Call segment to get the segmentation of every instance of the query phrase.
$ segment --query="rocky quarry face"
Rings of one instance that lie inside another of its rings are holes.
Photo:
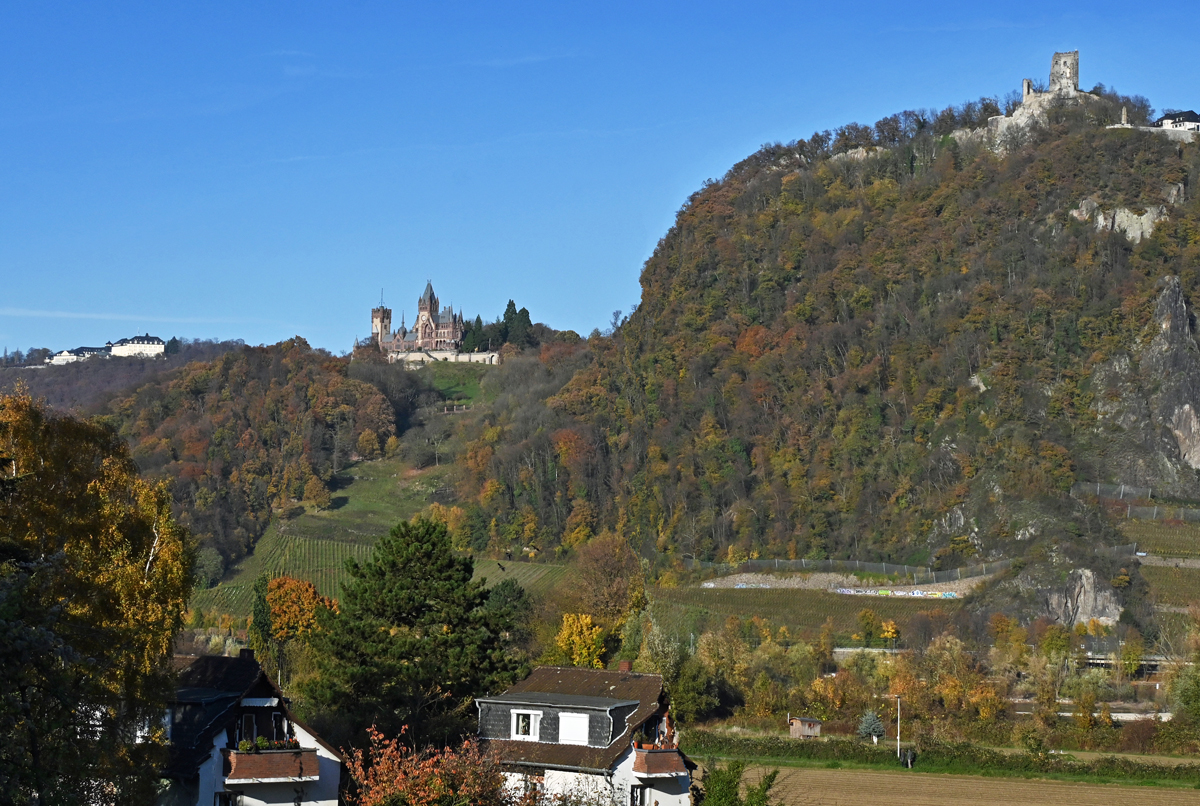
[[[1093,619],[1107,626],[1115,625],[1121,613],[1121,606],[1112,586],[1090,569],[1076,569],[1069,574],[1066,584],[1061,588],[1050,589],[1043,592],[1046,612],[1056,621],[1064,625],[1087,624]]]
[[[1162,495],[1186,498],[1200,498],[1200,408],[1200,355],[1190,311],[1177,276],[1164,277],[1155,312],[1153,337],[1130,353],[1116,356],[1095,369],[1092,377],[1101,440],[1106,446],[1103,465],[1111,476],[1097,481],[1136,485],[1162,491]]]

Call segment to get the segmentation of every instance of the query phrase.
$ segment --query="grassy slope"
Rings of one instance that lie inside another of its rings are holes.
[[[425,507],[449,470],[444,467],[413,473],[398,459],[358,463],[340,474],[333,498],[334,507],[327,511],[308,509],[297,517],[273,522],[251,556],[244,559],[217,587],[195,593],[191,605],[202,610],[215,610],[241,617],[249,615],[252,581],[260,574],[277,575],[284,574],[312,581],[323,595],[339,597],[341,584],[349,578],[344,569],[346,559],[366,560],[376,540],[395,524],[408,519]],[[483,560],[476,563],[476,577],[485,576],[490,586],[512,576],[533,594],[545,593],[564,578],[566,570],[563,566]]]
[[[425,366],[418,371],[429,379],[434,387],[445,396],[447,404],[474,404],[482,399],[481,379],[490,367],[483,364],[476,364],[437,362]]]
[[[775,626],[786,626],[794,633],[819,633],[827,618],[833,619],[835,633],[844,637],[858,630],[857,614],[864,609],[874,610],[880,618],[896,620],[903,631],[905,624],[919,612],[939,608],[950,614],[962,604],[957,600],[911,600],[900,598],[849,596],[815,590],[793,589],[736,589],[660,588],[654,594],[656,602],[671,605],[682,619],[715,626],[732,614],[741,617],[764,616]]]

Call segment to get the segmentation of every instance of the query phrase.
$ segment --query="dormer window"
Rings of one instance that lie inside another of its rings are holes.
[[[512,740],[539,741],[540,729],[541,711],[518,710],[514,709],[511,713],[511,736]]]

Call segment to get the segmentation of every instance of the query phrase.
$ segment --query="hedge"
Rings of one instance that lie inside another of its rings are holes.
[[[1050,774],[1144,781],[1165,780],[1200,783],[1200,764],[1161,764],[1141,762],[1114,756],[1104,756],[1092,761],[1081,761],[1055,754],[1040,754],[1025,752],[1006,753],[972,744],[923,740],[917,744],[916,768],[975,774],[999,773],[1026,774]],[[899,765],[894,746],[883,744],[877,745],[842,739],[804,740],[776,737],[753,738],[730,736],[702,730],[691,730],[683,733],[681,746],[685,753],[697,758],[714,757],[768,758],[782,760],[841,761],[883,765]]]

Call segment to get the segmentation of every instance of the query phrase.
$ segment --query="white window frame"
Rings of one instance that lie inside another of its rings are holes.
[[[559,743],[572,745],[589,746],[590,730],[590,715],[585,713],[559,713]],[[584,732],[583,741],[565,741],[563,735],[563,721],[564,717],[583,718],[585,730]]]
[[[540,741],[540,723],[542,715],[542,711],[527,710],[521,709],[512,709],[510,713],[510,735],[513,740],[524,741]],[[517,731],[518,715],[530,715],[530,735],[519,735]]]

